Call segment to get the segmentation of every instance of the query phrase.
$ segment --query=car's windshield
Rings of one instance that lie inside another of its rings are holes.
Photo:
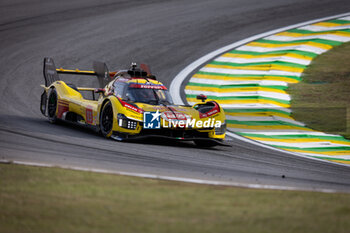
[[[136,102],[140,102],[155,105],[160,104],[164,104],[168,105],[169,104],[173,104],[171,97],[168,91],[166,90],[158,89],[154,89],[136,88],[128,87],[126,93],[125,98],[131,101]]]

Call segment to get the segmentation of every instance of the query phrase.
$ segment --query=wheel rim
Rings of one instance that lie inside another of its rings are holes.
[[[57,96],[55,91],[54,91],[50,94],[48,102],[48,113],[49,117],[54,117],[56,112],[57,104]]]
[[[102,115],[102,128],[104,132],[108,132],[112,129],[113,123],[113,113],[112,106],[109,104],[107,104],[104,109]]]

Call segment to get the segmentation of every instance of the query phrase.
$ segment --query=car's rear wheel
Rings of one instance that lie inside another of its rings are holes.
[[[100,116],[100,128],[101,132],[104,137],[108,137],[111,136],[112,132],[114,119],[113,112],[113,108],[111,102],[108,101],[103,107]]]
[[[194,140],[194,142],[198,147],[207,148],[213,147],[217,145],[217,143],[215,141],[211,140]]]
[[[50,88],[47,107],[48,111],[48,118],[50,123],[55,123],[57,120],[56,112],[57,108],[57,93],[55,89],[53,87],[51,90]]]

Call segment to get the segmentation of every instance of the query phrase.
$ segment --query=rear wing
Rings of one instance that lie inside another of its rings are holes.
[[[98,77],[99,87],[102,88],[109,83],[107,82],[111,81],[111,79],[110,75],[112,75],[116,73],[114,72],[109,72],[106,64],[102,62],[97,62],[96,60],[93,64],[93,71],[87,71],[76,69],[75,70],[65,69],[61,68],[57,69],[52,58],[46,57],[45,56],[44,61],[43,73],[45,81],[45,85],[46,87],[50,86],[53,82],[60,80],[58,74],[64,74],[83,75],[87,75],[94,76]]]

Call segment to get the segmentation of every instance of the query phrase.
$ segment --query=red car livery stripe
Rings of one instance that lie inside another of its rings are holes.
[[[146,84],[130,84],[130,86],[128,87],[135,88],[151,89],[156,89],[167,90],[167,88],[163,85]]]
[[[122,106],[127,108],[138,113],[142,113],[141,114],[145,111],[144,110],[130,104],[122,100],[120,100],[122,99],[118,97],[118,99],[122,105]]]
[[[63,113],[67,112],[68,110],[69,112],[69,102],[67,101],[62,100],[58,100],[58,111],[57,116],[58,118],[62,118]]]

